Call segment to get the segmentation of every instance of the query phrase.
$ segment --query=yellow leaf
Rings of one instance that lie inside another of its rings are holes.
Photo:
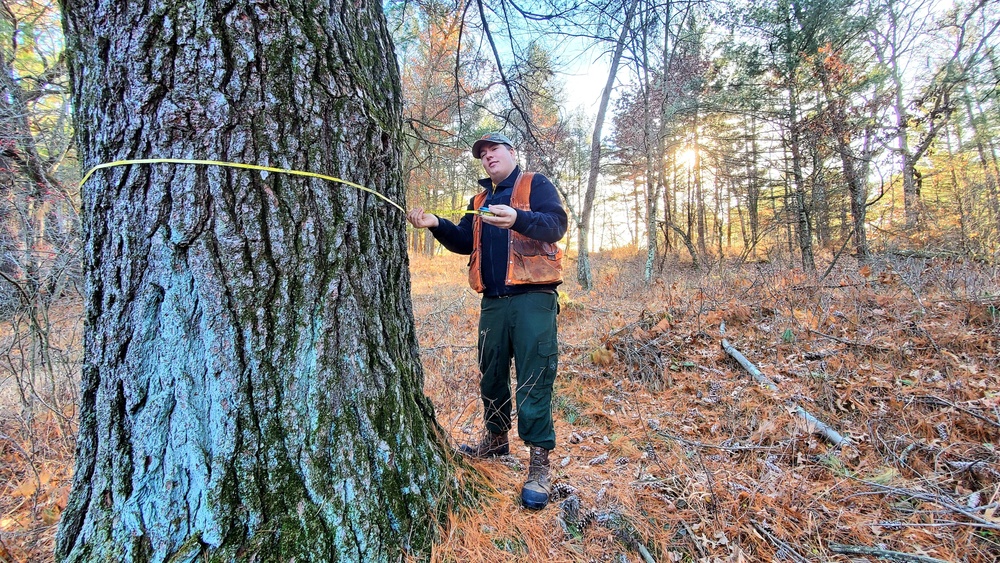
[[[12,491],[12,495],[26,498],[34,494],[37,489],[36,482],[32,479],[28,479]]]
[[[613,360],[613,356],[611,352],[605,348],[598,348],[591,353],[591,359],[593,363],[599,366],[606,366],[611,364]]]
[[[11,518],[2,518],[0,521],[0,530],[10,531],[15,529],[17,527],[17,521]]]

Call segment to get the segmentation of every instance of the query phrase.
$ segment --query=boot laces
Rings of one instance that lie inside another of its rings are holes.
[[[529,480],[534,479],[538,479],[543,477],[547,477],[549,466],[548,468],[547,457],[548,451],[540,447],[532,447],[529,464]]]

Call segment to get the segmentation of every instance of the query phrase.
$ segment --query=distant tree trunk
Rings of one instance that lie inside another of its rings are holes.
[[[792,169],[794,185],[794,196],[797,225],[796,231],[803,268],[807,272],[815,272],[815,262],[813,254],[811,224],[807,205],[808,201],[802,169],[801,138],[800,124],[798,120],[797,95],[793,86],[789,86],[789,149],[792,161]]]
[[[667,172],[674,170],[676,163],[675,152],[670,152],[666,156],[662,169],[662,191],[664,215],[664,219],[669,225],[675,222],[673,201],[676,193],[676,174]],[[664,254],[673,249],[672,244],[671,229],[663,229],[664,243]]]
[[[720,263],[722,263],[724,256],[724,244],[725,240],[724,233],[724,222],[722,202],[725,201],[722,188],[723,182],[718,175],[713,178],[713,187],[715,187],[713,217],[713,224],[715,228],[716,240],[716,246]]]
[[[680,238],[687,249],[691,257],[693,262],[692,266],[694,270],[699,270],[699,261],[698,254],[690,238],[689,233],[672,223],[669,223],[665,225],[677,233]]]
[[[673,18],[672,3],[668,1],[664,5],[661,16],[663,21],[662,74],[659,82],[660,94],[659,121],[659,131],[657,137],[658,164],[657,169],[657,185],[662,190],[664,220],[668,225],[674,221],[672,200],[673,192],[670,185],[668,170],[672,170],[676,151],[672,151],[668,154],[666,141],[675,125],[674,121],[675,111],[671,94],[671,82],[667,77],[671,68],[676,48],[676,42],[672,45],[670,40],[672,35],[670,28]],[[672,249],[671,229],[662,229],[664,240],[663,255]],[[656,225],[655,218],[651,218],[650,226]],[[660,267],[661,271],[664,261],[661,257]]]
[[[950,185],[957,210],[961,249],[963,253],[970,254],[974,253],[971,243],[970,231],[974,226],[974,218],[976,214],[976,196],[966,198],[964,188],[968,184],[960,179],[954,166],[949,166]],[[958,122],[951,122],[952,133],[945,132],[941,137],[950,159],[954,159],[959,155],[952,143],[952,137],[960,141],[956,144],[961,145],[962,134]]]
[[[904,113],[902,117],[897,118],[897,132],[898,151],[900,155],[900,163],[903,189],[905,217],[905,224],[908,229],[918,228],[920,217],[920,194],[915,167],[915,159],[911,157],[908,148],[908,126],[905,120],[909,118]]]
[[[759,212],[760,185],[761,181],[759,172],[757,168],[757,163],[759,158],[757,121],[755,113],[750,115],[750,125],[749,152],[747,163],[748,190],[747,195],[747,210],[750,227],[750,244],[754,249],[760,239]]]
[[[841,161],[841,167],[849,193],[852,227],[857,258],[861,263],[870,260],[866,229],[867,195],[867,166],[863,161],[870,156],[867,150],[863,151],[864,156],[860,159],[851,143],[854,136],[849,127],[848,108],[844,99],[835,95],[826,67],[822,64],[818,64],[817,69],[828,104],[827,108],[836,148]],[[864,138],[863,147],[870,147],[870,134]]]
[[[644,159],[646,236],[646,259],[643,276],[643,281],[648,284],[652,281],[657,253],[657,239],[658,235],[657,222],[659,195],[658,171],[662,170],[663,152],[660,150],[662,135],[654,133],[654,122],[651,98],[653,84],[650,78],[651,71],[648,56],[649,52],[648,43],[649,35],[646,28],[642,28],[639,39],[641,51],[640,55],[642,62],[639,70],[641,77],[641,87],[643,98],[642,108],[643,114],[643,133],[642,142]]]
[[[457,491],[430,402],[424,397],[410,302],[403,214],[367,193],[317,180],[217,167],[152,165],[101,170],[83,188],[87,296],[80,424],[73,489],[57,535],[56,559],[70,561],[396,561],[431,544],[435,519]],[[194,3],[67,0],[64,5],[79,146],[85,167],[120,159],[162,157],[215,159],[318,171],[356,181],[396,199],[402,198],[399,76],[380,3]]]
[[[695,202],[698,248],[701,255],[707,256],[708,230],[707,232],[705,197],[703,188],[701,168],[701,161],[699,149],[699,142],[698,129],[700,126],[699,114],[697,106],[694,109],[693,119],[694,123],[693,130],[694,134],[693,141],[693,147],[694,155],[692,165],[692,170],[694,182]]]
[[[580,216],[578,245],[577,280],[583,290],[588,291],[594,286],[589,257],[589,241],[592,216],[598,178],[600,171],[601,149],[601,137],[603,125],[625,43],[626,36],[631,27],[631,21],[639,0],[632,0],[626,12],[620,36],[615,46],[607,81],[601,97],[595,122],[590,155],[588,181]]]
[[[987,153],[985,143],[988,138],[980,124],[986,121],[980,107],[978,113],[973,110],[971,99],[972,97],[966,88],[963,92],[963,100],[970,125],[974,133],[973,137],[985,182],[989,214],[991,218],[989,224],[995,227],[1000,224],[1000,192],[998,192],[998,181],[1000,181],[1000,171],[995,152]]]
[[[821,248],[830,243],[830,211],[829,198],[827,193],[826,174],[822,152],[818,146],[810,144],[812,160],[812,200],[811,205],[814,210],[816,241]]]

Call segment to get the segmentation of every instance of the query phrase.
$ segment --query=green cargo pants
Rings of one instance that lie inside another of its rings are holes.
[[[486,428],[495,434],[507,432],[511,428],[512,412],[510,370],[512,357],[518,381],[515,389],[519,437],[528,444],[552,450],[555,446],[555,435],[551,411],[553,383],[557,372],[558,356],[557,327],[557,295],[553,293],[528,293],[506,297],[482,299],[478,344],[479,365],[482,376],[480,386],[485,415]]]

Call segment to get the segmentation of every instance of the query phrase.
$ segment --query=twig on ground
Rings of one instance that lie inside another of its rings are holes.
[[[851,347],[878,352],[886,352],[884,348],[870,344],[853,341],[826,334],[812,329],[807,329],[810,333],[841,343]]]
[[[857,546],[834,543],[828,543],[829,549],[835,553],[844,554],[873,555],[882,558],[887,558],[899,561],[914,561],[924,563],[949,563],[946,561],[931,557],[894,551],[862,546]]]
[[[767,538],[767,540],[776,545],[795,561],[808,563],[809,559],[799,554],[791,545],[777,537],[768,529],[754,520],[750,520],[753,527],[763,536]]]
[[[973,521],[965,524],[967,526],[996,530],[1000,530],[1000,525],[978,515],[947,497],[918,490],[893,487],[867,480],[859,479],[858,481],[871,487],[882,493],[910,497],[923,501],[933,503],[964,516]]]
[[[946,406],[962,412],[982,421],[997,427],[1000,428],[1000,423],[970,410],[941,398],[934,396],[925,395],[914,397],[914,401],[939,405],[940,406]]]
[[[727,451],[761,451],[766,452],[787,450],[787,446],[772,446],[738,445],[730,446],[718,444],[712,444],[686,439],[658,429],[656,433],[662,437],[680,442],[684,444],[700,448],[717,449]]]

